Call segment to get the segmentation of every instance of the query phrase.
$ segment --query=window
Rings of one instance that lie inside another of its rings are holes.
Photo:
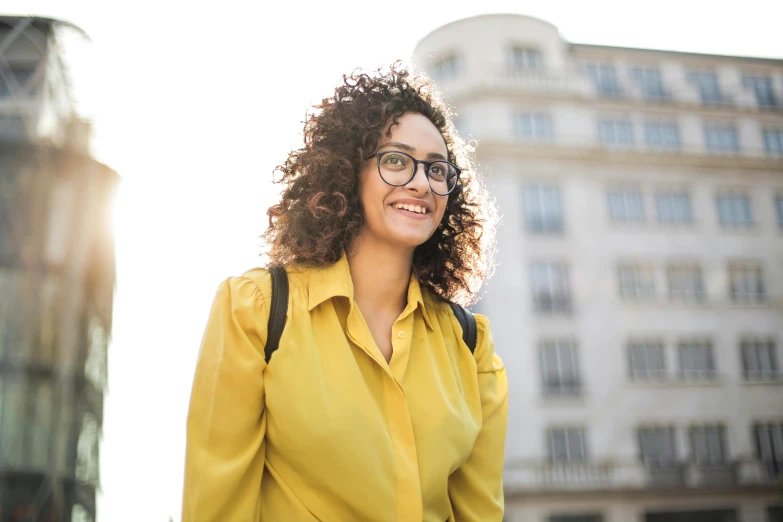
[[[700,303],[704,301],[705,293],[701,267],[697,265],[684,263],[670,264],[667,268],[667,272],[669,287],[669,296],[672,301],[690,303]]]
[[[60,309],[59,305],[62,285],[60,276],[49,275],[42,278],[41,283],[40,299],[38,307],[40,320],[37,328],[39,352],[37,358],[40,365],[55,367],[57,358],[57,340],[58,320],[60,316]]]
[[[640,265],[620,265],[618,268],[620,292],[621,297],[626,300],[631,300],[648,301],[654,299],[655,295],[655,290],[654,273],[651,267]]]
[[[585,430],[582,428],[554,428],[548,430],[548,449],[549,457],[552,462],[581,462],[587,460],[587,454],[585,436]]]
[[[72,509],[71,522],[93,522],[93,518],[90,514],[85,507],[80,504],[75,504]]]
[[[737,132],[733,126],[725,125],[706,125],[704,130],[705,134],[705,139],[708,151],[713,154],[724,155],[736,155],[739,151],[739,144]]]
[[[608,191],[608,200],[610,217],[613,222],[640,223],[644,221],[644,206],[641,190],[633,188],[617,188]]]
[[[610,64],[600,64],[593,63],[586,66],[587,75],[594,84],[598,95],[604,97],[618,97],[622,95],[622,91],[618,82],[614,66]]]
[[[531,274],[534,303],[537,311],[544,312],[571,312],[571,302],[570,289],[567,266],[563,263],[549,262],[547,263],[534,263],[531,268]]]
[[[442,58],[439,63],[436,64],[435,69],[435,78],[441,80],[446,80],[458,77],[462,71],[462,58],[458,55],[450,55]]]
[[[751,262],[736,262],[729,264],[728,271],[730,286],[729,288],[731,300],[736,303],[747,304],[760,304],[765,302],[765,289],[762,266]]]
[[[767,514],[768,522],[783,522],[783,506],[767,506]]]
[[[77,417],[82,413],[79,413],[80,407],[75,401],[66,394],[55,394],[55,400],[57,404],[55,407],[58,414],[54,416],[55,420],[55,428],[52,433],[53,440],[52,451],[51,468],[65,470],[65,473],[71,474],[75,473],[75,461],[73,453],[72,453],[78,442],[78,434],[73,432],[75,427],[78,431],[78,425]]]
[[[32,124],[27,121],[18,113],[0,113],[0,138],[5,138],[16,139],[28,136],[28,124],[32,130]]]
[[[7,378],[0,379],[0,440],[2,444],[0,448],[0,466],[9,468],[26,466],[24,459],[25,453],[25,432],[28,424],[27,405],[28,391],[25,381],[19,378]]]
[[[757,457],[763,462],[769,478],[780,478],[783,474],[783,422],[779,423],[758,423],[753,426],[753,436],[755,443]]]
[[[691,82],[699,92],[703,104],[712,105],[718,105],[727,103],[728,101],[722,94],[716,74],[711,71],[702,70],[700,71],[691,71],[688,76]]]
[[[81,482],[97,486],[99,483],[99,462],[98,464],[99,452],[100,427],[95,416],[89,412],[83,415],[80,432],[77,443],[76,478]]]
[[[90,320],[88,334],[88,354],[85,363],[84,374],[88,381],[92,383],[96,390],[102,391],[105,387],[107,379],[107,349],[108,341],[106,332],[100,319],[95,316]]]
[[[783,227],[783,194],[778,194],[775,198],[774,204],[776,209],[777,223],[780,227]]]
[[[646,135],[646,141],[649,148],[656,151],[677,151],[681,148],[679,133],[677,125],[673,123],[659,123],[646,123],[645,127]]]
[[[510,51],[509,56],[509,61],[512,68],[516,70],[539,70],[543,69],[543,59],[542,54],[539,50],[535,49],[518,46],[513,46]]]
[[[677,461],[674,433],[674,427],[658,427],[654,428],[639,428],[638,435],[641,457],[646,466],[651,467],[667,467],[675,465]]]
[[[9,68],[5,66],[0,67],[0,97],[15,95],[24,90],[28,82],[35,72],[35,65],[14,65]]]
[[[743,373],[745,381],[772,381],[780,378],[775,341],[770,339],[742,339],[740,344],[742,355]]]
[[[774,156],[783,155],[783,130],[777,129],[764,129],[764,136],[765,150],[768,155]]]
[[[764,75],[745,75],[743,78],[743,85],[747,88],[752,89],[754,92],[757,104],[760,107],[774,107],[778,105],[773,88],[772,78]]]
[[[26,344],[23,340],[26,328],[23,323],[25,316],[19,306],[13,306],[19,302],[23,293],[22,279],[6,268],[0,268],[0,315],[0,359],[15,360],[20,363],[25,361],[26,349],[19,349]],[[22,361],[19,361],[21,355]]]
[[[551,118],[548,114],[527,112],[515,115],[513,123],[515,136],[528,141],[552,141],[553,133]]]
[[[713,379],[716,374],[716,369],[711,341],[707,340],[684,340],[679,342],[678,347],[679,354],[680,374],[683,379],[692,380]]]
[[[689,435],[691,446],[691,454],[694,460],[701,466],[716,466],[725,465],[729,459],[729,454],[725,426],[721,425],[714,426],[694,426],[690,428]]]
[[[728,193],[721,193],[717,195],[716,199],[719,221],[722,227],[745,227],[753,225],[753,216],[752,216],[750,199],[747,194],[739,192],[730,192]]]
[[[650,100],[665,100],[668,96],[664,88],[660,72],[657,68],[651,67],[637,67],[632,70],[632,76],[639,85],[645,99]]]
[[[658,221],[663,224],[691,224],[693,220],[689,195],[685,190],[660,190],[656,192],[655,197]]]
[[[560,233],[563,229],[563,219],[559,188],[557,186],[545,185],[527,186],[524,191],[524,205],[527,228],[530,232],[544,234]]]
[[[635,380],[659,380],[666,377],[666,370],[663,341],[657,340],[637,340],[635,341],[630,341],[628,345],[630,373],[631,378]]]
[[[690,510],[661,512],[645,512],[643,522],[741,522],[736,509],[712,509],[710,510]]]
[[[574,396],[579,394],[580,388],[579,370],[575,343],[571,341],[545,341],[540,343],[540,355],[542,379],[545,396]]]
[[[630,121],[626,119],[601,119],[599,122],[599,136],[600,142],[604,147],[611,148],[629,148],[633,146],[634,142],[632,125]]]
[[[31,429],[28,435],[29,439],[27,443],[30,451],[30,460],[29,465],[34,468],[45,469],[50,465],[49,451],[53,427],[53,393],[52,380],[37,380],[30,383],[31,399],[35,404],[35,409],[30,419]]]

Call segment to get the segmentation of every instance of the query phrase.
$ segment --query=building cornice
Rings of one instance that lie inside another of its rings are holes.
[[[570,147],[557,144],[537,143],[533,142],[529,143],[488,139],[479,140],[477,154],[484,162],[488,156],[500,156],[512,159],[528,160],[535,159],[549,159],[610,164],[704,168],[720,170],[746,170],[772,172],[779,172],[783,177],[783,158],[731,156],[716,156],[704,154],[655,152],[640,150],[611,150],[596,146],[576,146]]]
[[[659,54],[678,59],[689,59],[687,58],[729,61],[733,61],[752,62],[756,64],[770,66],[775,66],[779,67],[783,66],[783,58],[773,58],[735,55],[726,55],[680,51],[658,49],[638,48],[595,44],[575,43],[570,43],[569,46],[572,52],[587,51],[596,51],[614,54],[619,53],[630,53]]]

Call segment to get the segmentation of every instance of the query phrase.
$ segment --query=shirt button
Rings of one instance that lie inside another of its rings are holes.
[[[404,339],[405,337],[405,332],[403,331],[399,331],[397,335],[399,337],[397,338]]]

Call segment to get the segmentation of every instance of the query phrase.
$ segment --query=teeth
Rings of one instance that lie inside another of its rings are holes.
[[[395,207],[399,209],[403,209],[412,212],[422,214],[426,214],[427,212],[426,208],[409,204],[396,204]]]

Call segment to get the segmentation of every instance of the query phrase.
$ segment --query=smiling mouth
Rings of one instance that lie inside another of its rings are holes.
[[[398,209],[407,211],[415,214],[424,215],[429,213],[430,211],[425,207],[407,204],[392,204],[391,206]]]

